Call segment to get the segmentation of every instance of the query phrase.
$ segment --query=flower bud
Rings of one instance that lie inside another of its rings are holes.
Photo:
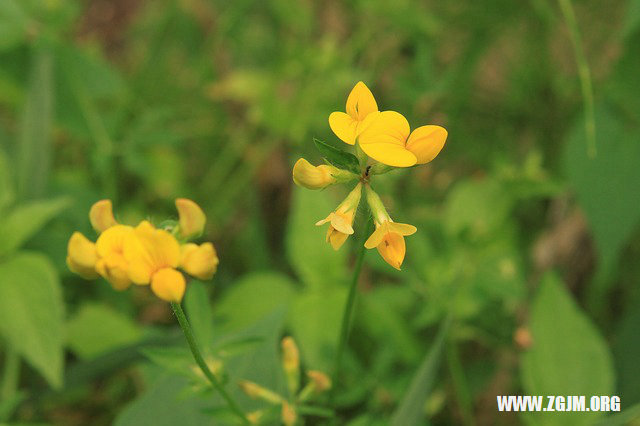
[[[93,204],[89,212],[89,216],[92,227],[100,234],[109,228],[117,224],[113,214],[111,200],[101,200]]]
[[[181,260],[180,264],[182,269],[190,275],[201,280],[208,280],[212,278],[217,269],[217,266],[219,262],[215,248],[212,243],[206,243],[199,245],[192,243],[186,243],[181,248]]]
[[[282,421],[285,426],[292,426],[296,423],[297,415],[294,409],[290,404],[283,400],[282,406],[282,410],[281,415]]]
[[[179,236],[185,239],[188,239],[197,237],[203,233],[206,221],[206,217],[203,211],[196,203],[191,200],[183,198],[178,198],[175,203],[179,216]]]
[[[293,180],[298,185],[310,189],[321,189],[338,182],[334,175],[340,174],[340,170],[333,166],[326,165],[314,166],[302,157],[295,164],[293,170]]]
[[[290,337],[286,337],[281,341],[283,358],[282,361],[285,374],[287,378],[288,387],[291,395],[295,395],[299,387],[300,375],[300,366],[299,351],[294,339]]]
[[[331,379],[324,373],[319,371],[312,370],[307,371],[307,375],[311,380],[314,386],[314,391],[319,393],[330,389],[332,385]]]
[[[283,402],[283,398],[279,395],[253,382],[245,380],[241,380],[238,384],[243,392],[252,398],[257,399],[261,399],[270,403],[275,404],[280,404]]]

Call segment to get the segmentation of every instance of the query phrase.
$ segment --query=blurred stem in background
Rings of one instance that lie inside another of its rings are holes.
[[[357,251],[353,274],[347,299],[343,312],[341,328],[334,362],[333,379],[333,384],[329,396],[329,404],[332,406],[336,388],[338,387],[341,362],[349,335],[351,320],[355,303],[357,291],[357,287],[366,249],[364,243],[373,230],[373,223],[370,212],[365,200],[359,204],[363,209],[363,213],[360,219],[360,226],[356,229],[364,229],[357,243]],[[366,191],[364,196],[366,198]]]
[[[190,325],[182,308],[179,303],[172,302],[171,306],[178,320],[194,358],[198,366],[218,393],[224,398],[232,412],[240,418],[243,424],[249,424],[242,410],[220,383],[207,365],[198,347]]]

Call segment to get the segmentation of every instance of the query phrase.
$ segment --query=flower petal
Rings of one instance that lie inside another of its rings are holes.
[[[360,80],[354,87],[347,98],[346,109],[347,114],[357,121],[362,121],[369,113],[378,111],[378,106],[372,93],[366,85]]]
[[[405,143],[410,134],[410,127],[408,122],[402,114],[394,111],[384,111],[376,115],[376,117],[362,132],[357,139],[364,151],[366,144],[394,144],[405,148]]]
[[[407,141],[406,148],[413,153],[414,153],[417,158],[417,164],[424,164],[433,160],[439,153],[442,149],[448,136],[447,130],[440,126],[434,125],[427,125],[417,128],[412,132]]]
[[[382,242],[377,247],[378,251],[385,261],[399,271],[402,264],[406,253],[406,247],[403,235],[393,232],[389,232],[384,237]]]
[[[219,260],[215,249],[212,243],[204,243],[199,246],[193,243],[189,243],[182,246],[181,250],[182,256],[180,265],[182,269],[190,275],[201,280],[207,280],[211,279],[216,271]]]
[[[186,290],[186,283],[183,274],[172,268],[162,268],[153,274],[151,285],[152,291],[161,299],[166,301],[180,303]]]
[[[372,234],[366,241],[364,245],[366,249],[372,249],[378,246],[382,241],[387,231],[385,224],[381,224],[383,225],[377,227],[375,231]]]
[[[341,112],[332,112],[329,117],[329,123],[330,127],[336,136],[344,142],[354,146],[357,135],[358,121],[353,119],[352,117],[345,113]]]
[[[331,222],[331,226],[338,231],[342,233],[350,235],[354,233],[352,226],[348,218],[340,214],[334,213],[330,213]]]
[[[390,232],[394,232],[404,236],[408,236],[413,234],[417,232],[417,228],[413,225],[393,222],[392,222],[391,221],[388,225],[389,229]]]
[[[381,163],[395,167],[409,167],[415,165],[417,161],[417,159],[415,155],[400,145],[389,143],[371,143],[369,144],[361,144],[362,149],[368,156]]]
[[[134,236],[125,240],[124,251],[124,255],[129,264],[129,273],[131,280],[137,284],[145,284],[149,282],[154,272],[166,267],[173,268],[177,267],[180,261],[180,246],[174,236],[164,230],[157,229],[147,221],[142,221],[134,230]]]
[[[95,244],[89,240],[82,234],[78,232],[74,232],[71,237],[68,243],[68,254],[66,259],[69,269],[73,272],[87,279],[94,279],[98,277],[98,273],[95,271],[95,267],[97,260],[97,254]]]
[[[184,238],[191,238],[196,237],[202,234],[206,221],[206,217],[202,209],[194,201],[184,198],[180,198],[175,200],[175,204],[179,215],[179,226],[180,236]]]
[[[101,233],[113,226],[118,225],[114,217],[112,209],[112,204],[111,200],[105,199],[106,200],[101,200],[93,204],[89,212],[89,216],[92,227],[99,233]]]

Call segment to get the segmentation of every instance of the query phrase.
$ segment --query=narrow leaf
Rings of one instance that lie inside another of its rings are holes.
[[[403,398],[398,408],[392,418],[391,426],[406,426],[419,425],[423,424],[423,418],[425,414],[424,406],[427,398],[433,387],[435,382],[446,337],[450,324],[450,320],[446,319],[440,328],[432,346],[427,354],[413,379],[409,389]]]
[[[314,143],[327,162],[336,167],[348,170],[359,175],[360,171],[360,166],[357,157],[352,154],[334,147],[324,142],[314,138]]]

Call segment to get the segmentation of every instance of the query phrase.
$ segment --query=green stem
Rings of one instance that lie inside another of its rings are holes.
[[[332,404],[336,389],[338,384],[342,357],[344,352],[349,335],[351,321],[357,293],[357,286],[362,268],[364,257],[366,251],[364,243],[371,230],[372,221],[370,219],[368,208],[365,215],[366,228],[358,242],[357,256],[349,291],[343,314],[341,328],[335,357],[333,373],[333,386],[330,392],[329,399],[329,403]]]
[[[447,359],[456,395],[458,400],[458,404],[462,414],[463,424],[467,426],[474,426],[475,424],[473,416],[472,403],[469,390],[460,359],[457,344],[451,339],[447,346]]]
[[[244,424],[249,424],[242,410],[216,378],[207,365],[197,345],[190,325],[180,304],[172,302],[171,306],[176,316],[184,334],[194,358],[197,364],[212,385],[225,400],[232,411],[241,419]]]

